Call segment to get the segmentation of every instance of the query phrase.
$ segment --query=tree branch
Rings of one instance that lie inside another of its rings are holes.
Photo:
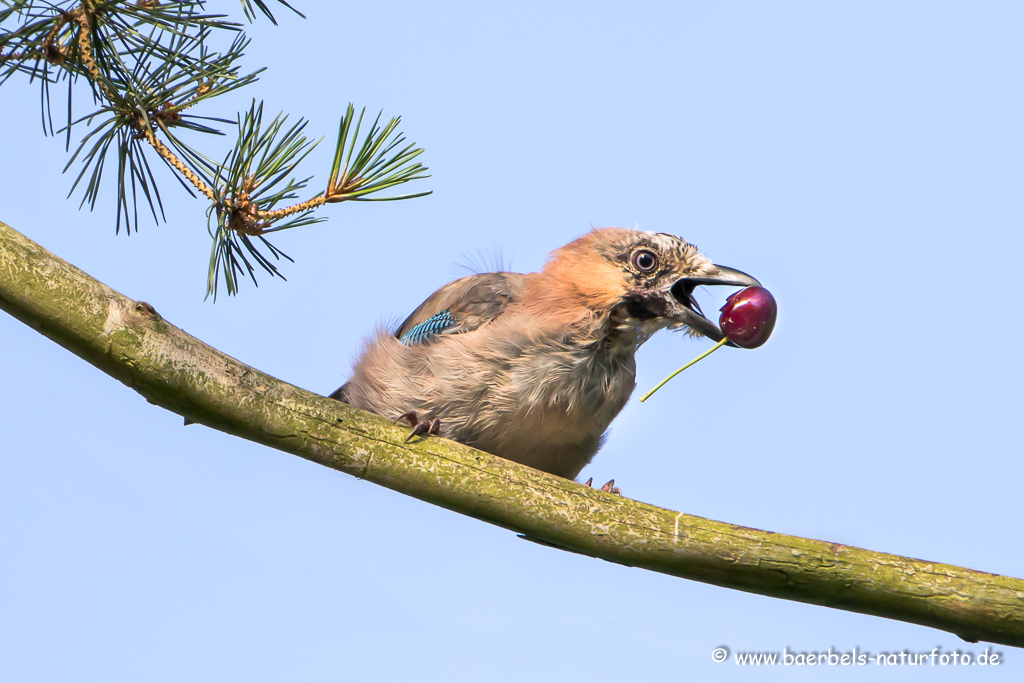
[[[0,222],[0,307],[160,406],[207,426],[281,450],[455,511],[519,532],[535,541],[614,562],[735,589],[910,622],[948,631],[968,640],[1024,646],[1024,580],[707,520],[597,491],[440,438],[403,446],[405,432],[386,420],[282,382],[217,351],[163,320],[149,304],[122,296]]]

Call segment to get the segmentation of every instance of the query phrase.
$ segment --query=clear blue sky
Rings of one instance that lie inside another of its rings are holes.
[[[41,137],[36,86],[8,82],[1,99],[0,219],[129,297],[149,301],[166,319],[246,363],[313,391],[328,393],[344,380],[362,340],[379,323],[403,318],[437,287],[462,274],[463,254],[499,249],[515,271],[537,270],[548,252],[595,226],[621,225],[681,234],[717,261],[752,273],[774,292],[781,310],[774,337],[758,351],[723,350],[682,375],[646,404],[630,401],[585,477],[615,478],[629,497],[704,517],[1022,577],[1022,314],[1017,308],[1024,240],[1024,5],[1006,2],[714,3],[300,3],[308,21],[278,11],[281,28],[257,21],[247,64],[271,67],[256,85],[210,114],[232,116],[252,97],[310,120],[312,134],[330,137],[347,102],[403,116],[403,131],[425,148],[433,196],[412,202],[330,207],[327,223],[280,236],[289,282],[263,280],[235,298],[203,303],[209,245],[204,210],[165,175],[169,223],[114,237],[112,191],[92,214],[68,199],[63,140]],[[0,505],[0,679],[8,681],[427,681],[818,680],[1021,680],[1024,653],[1002,646],[1006,664],[980,672],[949,668],[740,669],[711,661],[711,649],[821,651],[984,650],[936,630],[707,586],[535,546],[510,533],[272,450],[181,422],[10,317],[2,315]],[[639,352],[639,391],[706,348],[708,342],[662,333]],[[329,139],[306,170],[324,181],[331,151]],[[715,311],[727,292],[702,293],[704,310]]]

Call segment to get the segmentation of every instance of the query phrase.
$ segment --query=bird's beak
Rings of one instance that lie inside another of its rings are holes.
[[[714,265],[711,272],[703,277],[684,277],[673,284],[670,290],[673,299],[681,305],[674,318],[679,322],[716,341],[720,341],[725,336],[716,324],[704,316],[693,294],[696,287],[703,285],[720,285],[746,287],[751,286],[761,286],[757,279],[741,271],[721,265]]]

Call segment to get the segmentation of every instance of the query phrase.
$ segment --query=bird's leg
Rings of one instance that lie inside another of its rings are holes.
[[[410,411],[401,415],[393,421],[397,422],[403,419],[407,420],[412,427],[411,431],[403,443],[408,443],[413,439],[417,437],[425,437],[431,435],[438,435],[441,423],[439,417],[432,420],[420,420],[416,411]]]
[[[601,489],[602,491],[609,492],[615,495],[622,495],[619,488],[614,486],[616,480],[612,479],[605,484]],[[592,487],[593,479],[591,476],[584,485],[588,487]]]

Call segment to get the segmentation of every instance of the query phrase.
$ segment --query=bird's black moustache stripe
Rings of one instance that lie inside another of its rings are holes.
[[[668,313],[668,306],[663,297],[654,294],[640,293],[632,293],[623,298],[622,306],[626,314],[631,318],[638,320],[645,321],[660,317],[666,317]]]

